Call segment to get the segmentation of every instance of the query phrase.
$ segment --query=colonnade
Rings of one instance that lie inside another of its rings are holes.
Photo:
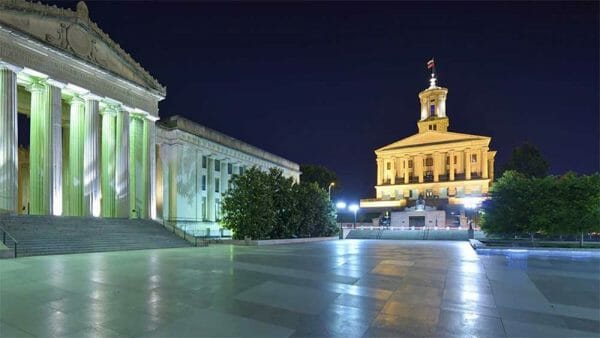
[[[17,87],[22,84],[31,94],[30,109],[30,125],[29,174],[30,184],[28,213],[42,215],[95,216],[110,217],[154,217],[154,180],[155,142],[155,117],[110,99],[97,96],[85,89],[51,79],[40,73],[23,73],[23,69],[0,61],[0,210],[18,213],[18,133],[17,116],[18,112]],[[68,104],[68,112],[63,112],[63,98]]]
[[[435,152],[410,155],[400,155],[396,157],[386,158],[377,158],[377,185],[392,184],[390,185],[416,183],[411,178],[419,183],[423,183],[428,172],[431,172],[433,182],[446,181],[455,181],[458,173],[464,175],[461,179],[468,180],[472,180],[472,173],[477,173],[481,179],[493,178],[494,159],[488,156],[489,150],[488,146],[479,148],[468,148],[457,150],[452,150],[445,152]],[[472,161],[471,155],[476,155],[476,160]],[[430,163],[426,163],[429,159]]]

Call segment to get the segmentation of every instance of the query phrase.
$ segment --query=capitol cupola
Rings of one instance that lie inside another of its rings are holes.
[[[449,124],[449,121],[446,115],[446,101],[448,90],[447,88],[439,87],[436,82],[435,67],[434,61],[433,59],[428,62],[428,68],[432,69],[429,88],[426,89],[419,93],[419,97],[421,105],[421,117],[417,124],[418,124],[419,133],[430,132],[428,131],[447,132]]]

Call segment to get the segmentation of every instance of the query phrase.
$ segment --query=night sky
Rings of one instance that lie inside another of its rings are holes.
[[[296,162],[322,164],[336,171],[343,185],[343,197],[350,201],[373,196],[376,173],[374,149],[416,133],[420,111],[417,94],[428,86],[427,60],[435,56],[440,85],[449,88],[447,107],[451,131],[492,136],[491,148],[498,151],[496,169],[501,167],[515,146],[528,141],[538,146],[550,163],[552,173],[558,174],[570,170],[585,173],[599,171],[599,101],[599,2],[421,3],[299,3],[293,4],[117,2],[87,2],[91,18],[167,88],[167,98],[160,105],[160,117],[182,115],[209,127]],[[75,2],[59,2],[57,6],[75,8]]]

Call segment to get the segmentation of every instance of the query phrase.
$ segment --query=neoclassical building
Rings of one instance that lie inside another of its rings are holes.
[[[375,150],[377,169],[376,199],[361,199],[361,207],[385,210],[400,210],[408,206],[414,206],[416,200],[420,199],[431,205],[469,205],[486,198],[494,176],[494,159],[496,151],[490,150],[491,137],[453,132],[448,131],[449,121],[446,111],[447,88],[437,86],[433,73],[429,88],[419,93],[420,106],[420,119],[417,123],[418,133]]]
[[[169,119],[156,126],[159,102],[165,98],[167,90],[90,19],[86,5],[79,1],[76,11],[19,0],[0,0],[0,214],[5,212],[25,214],[133,218],[162,218],[176,222],[196,224],[202,228],[218,226],[222,196],[228,187],[229,177],[253,165],[265,169],[278,167],[287,175],[299,179],[299,165],[222,134],[179,117]],[[28,140],[19,139],[19,135],[27,135]]]
[[[155,122],[158,118],[158,102],[165,98],[166,89],[89,18],[87,6],[81,1],[75,11],[19,0],[0,0],[0,210],[18,213],[115,217],[154,217],[155,133]],[[18,128],[28,128],[29,142],[18,140]],[[28,149],[19,149],[19,143],[28,144]]]
[[[159,148],[157,166],[157,197],[158,217],[187,230],[203,231],[207,229],[218,231],[220,227],[217,221],[222,217],[221,204],[224,193],[229,189],[231,176],[245,172],[247,168],[256,167],[266,171],[272,168],[280,169],[285,177],[290,177],[299,182],[300,171],[298,164],[275,155],[179,116],[175,116],[158,122],[157,141]]]

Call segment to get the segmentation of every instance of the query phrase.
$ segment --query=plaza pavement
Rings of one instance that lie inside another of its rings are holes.
[[[466,242],[356,240],[345,240],[314,243],[261,247],[215,245],[205,248],[189,248],[32,257],[0,261],[0,337],[7,337],[264,337],[554,337],[598,337],[600,333],[600,263],[597,257],[580,259],[489,256],[478,256]]]

